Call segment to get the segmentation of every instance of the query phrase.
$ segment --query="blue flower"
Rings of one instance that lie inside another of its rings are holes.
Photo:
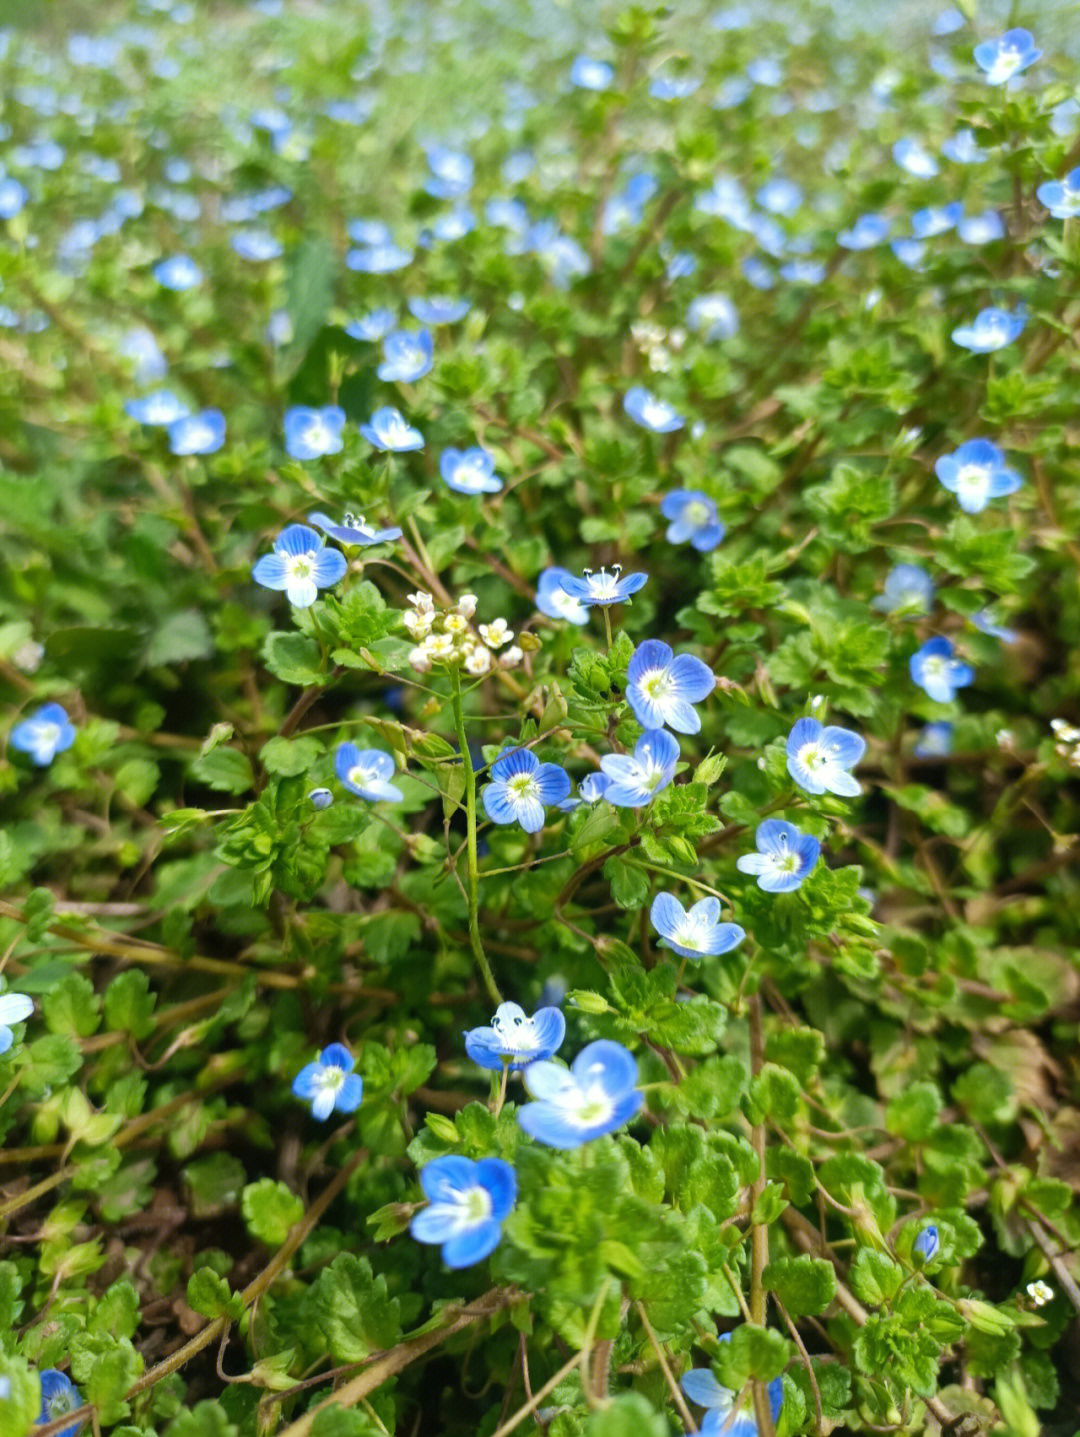
[[[940,636],[929,639],[910,659],[909,668],[912,679],[936,702],[947,703],[953,701],[957,689],[970,685],[974,679],[974,671],[969,665],[954,657],[954,646],[949,639]]]
[[[36,1425],[44,1425],[65,1416],[83,1405],[81,1393],[66,1374],[56,1369],[47,1369],[40,1372],[42,1406]],[[84,1420],[77,1420],[60,1431],[57,1437],[74,1437],[84,1427]]]
[[[957,224],[957,234],[962,242],[974,246],[980,246],[997,241],[1005,236],[1006,230],[1003,220],[997,211],[989,210],[980,214],[963,217]]]
[[[399,330],[387,335],[383,341],[383,362],[378,366],[377,375],[379,379],[389,382],[412,382],[429,373],[433,366],[433,338],[428,330],[417,331]]]
[[[316,601],[319,589],[329,587],[339,582],[348,570],[346,560],[338,550],[325,548],[323,539],[313,530],[303,525],[295,524],[287,527],[274,542],[274,553],[261,557],[253,567],[252,576],[255,582],[272,590],[285,592],[290,603],[299,608],[309,607]]]
[[[984,71],[987,82],[993,85],[1005,84],[1041,58],[1042,51],[1036,48],[1031,32],[1022,28],[1014,28],[995,38],[974,47],[974,58],[979,67]]]
[[[492,822],[501,825],[519,823],[526,833],[535,833],[542,829],[545,822],[545,806],[557,806],[570,795],[570,780],[564,769],[554,763],[542,763],[530,749],[516,748],[501,755],[491,766],[491,781],[483,786],[481,795],[485,810]]]
[[[1063,180],[1048,181],[1038,186],[1036,194],[1039,200],[1050,212],[1051,217],[1064,220],[1080,216],[1080,166],[1070,172]]]
[[[396,407],[384,406],[374,411],[368,424],[359,426],[361,434],[374,446],[382,451],[403,452],[422,449],[424,445],[423,435],[408,424]]]
[[[285,446],[290,457],[299,460],[310,460],[340,452],[343,447],[342,432],[346,417],[343,409],[337,406],[318,408],[298,406],[287,410],[284,419]]]
[[[499,492],[503,487],[503,481],[494,473],[495,463],[494,456],[479,446],[463,450],[447,449],[440,455],[440,474],[446,484],[454,491],[468,495]]]
[[[470,1059],[482,1068],[499,1071],[505,1068],[520,1070],[534,1061],[550,1059],[564,1041],[566,1027],[563,1015],[557,1007],[542,1007],[530,1018],[518,1004],[504,1001],[498,1008],[490,1026],[473,1029],[465,1033],[465,1048]]]
[[[963,202],[958,201],[944,205],[926,207],[913,212],[911,219],[913,234],[920,239],[930,238],[946,232],[954,227],[964,214]]]
[[[837,235],[837,241],[842,247],[852,250],[864,250],[875,246],[885,240],[891,226],[891,221],[881,214],[869,213],[859,217],[850,229],[842,231]]]
[[[33,1000],[29,996],[15,992],[0,994],[0,1054],[5,1054],[12,1046],[14,1037],[10,1025],[24,1021],[31,1016],[34,1006]]]
[[[611,780],[601,771],[589,774],[578,784],[578,792],[581,802],[592,805],[601,800],[605,795]]]
[[[562,619],[582,626],[588,622],[588,607],[564,589],[564,581],[574,579],[568,570],[558,567],[548,567],[539,575],[536,599],[537,610],[551,618]]]
[[[707,552],[715,548],[723,538],[726,527],[718,519],[715,503],[701,491],[676,490],[664,496],[660,505],[661,514],[670,521],[666,534],[669,543],[689,542],[700,552]]]
[[[688,252],[677,252],[670,255],[665,273],[667,280],[673,282],[678,279],[688,277],[696,271],[698,262],[696,256]],[[662,254],[665,246],[661,246]]]
[[[929,178],[938,174],[939,168],[937,163],[918,139],[902,138],[893,145],[893,155],[897,163],[910,174],[920,178]]]
[[[736,865],[741,872],[757,876],[758,887],[769,893],[791,892],[798,889],[817,863],[821,846],[818,839],[802,832],[792,824],[779,820],[770,819],[759,825],[756,831],[755,840],[758,852],[740,857]]]
[[[851,798],[861,793],[861,786],[849,771],[861,758],[865,750],[865,741],[854,732],[835,726],[824,727],[817,719],[805,717],[798,720],[789,734],[786,747],[788,772],[796,783],[809,793],[819,795],[829,792]]]
[[[947,721],[935,721],[926,725],[912,748],[913,756],[920,758],[945,758],[951,753],[953,741],[953,725]]]
[[[734,949],[745,937],[745,930],[737,924],[720,921],[721,906],[718,898],[708,897],[697,902],[687,911],[672,894],[658,893],[654,899],[649,913],[652,925],[661,936],[661,943],[683,957],[698,960],[709,955],[719,955]]]
[[[996,351],[1013,342],[1023,330],[1026,324],[1026,315],[1022,309],[1014,313],[1000,308],[992,307],[980,311],[972,324],[959,326],[952,331],[952,339],[957,345],[975,353],[986,353]]]
[[[308,515],[309,522],[340,543],[366,546],[393,541],[402,537],[402,530],[397,527],[378,529],[367,523],[362,516],[358,516],[347,510],[340,525],[335,523],[325,514],[317,511]]]
[[[334,764],[335,772],[345,788],[370,802],[396,802],[404,799],[401,790],[389,781],[395,772],[394,758],[382,750],[361,750],[355,743],[343,742],[336,750]]]
[[[774,273],[766,263],[758,257],[752,255],[746,257],[740,261],[740,268],[747,281],[756,288],[762,290],[767,290],[775,287],[776,281]]]
[[[730,299],[721,292],[698,295],[691,303],[687,312],[687,323],[692,330],[703,333],[704,342],[732,339],[738,332],[739,326],[738,312]]]
[[[248,229],[233,233],[230,237],[230,246],[242,258],[252,262],[266,262],[280,257],[283,252],[283,245],[268,231],[257,229]]]
[[[324,810],[333,804],[334,798],[332,791],[324,787],[319,787],[310,791],[307,796],[309,801],[316,810]]]
[[[43,767],[50,765],[56,754],[71,748],[75,740],[76,731],[63,707],[56,703],[48,703],[17,725],[11,732],[9,740],[10,746],[16,750],[30,755],[35,765]]]
[[[10,220],[20,213],[29,198],[26,188],[17,180],[13,177],[0,176],[0,220]]]
[[[750,1412],[744,1411],[732,1415],[737,1394],[721,1385],[709,1368],[688,1370],[679,1381],[685,1395],[693,1402],[706,1409],[707,1414],[700,1428],[701,1437],[757,1437],[756,1421]],[[767,1393],[773,1425],[778,1421],[783,1403],[783,1380],[778,1376],[767,1385]],[[732,1334],[726,1333],[719,1336],[719,1342],[730,1341]]]
[[[324,1122],[335,1110],[345,1113],[352,1113],[358,1108],[362,1099],[363,1085],[362,1078],[354,1072],[355,1060],[348,1048],[337,1042],[324,1048],[318,1059],[304,1066],[293,1080],[292,1091],[297,1098],[312,1102],[312,1117]]]
[[[519,1125],[535,1140],[557,1149],[574,1149],[591,1140],[615,1131],[633,1118],[642,1106],[643,1096],[637,1088],[637,1064],[631,1053],[620,1043],[599,1039],[580,1051],[569,1070],[553,1061],[538,1061],[523,1069],[524,1086],[534,1100],[517,1110]]]
[[[942,153],[953,162],[967,164],[985,162],[988,157],[987,152],[979,147],[974,131],[970,129],[962,129],[942,144]]]
[[[921,1229],[914,1241],[912,1248],[912,1256],[921,1266],[932,1261],[940,1246],[939,1232],[936,1224],[930,1223]]]
[[[397,317],[394,311],[388,308],[381,308],[367,314],[345,326],[345,333],[357,341],[376,342],[382,339],[392,331],[397,323]]]
[[[610,575],[603,566],[597,573],[586,568],[581,579],[571,575],[561,580],[564,591],[586,607],[605,606],[625,601],[643,586],[648,576],[641,572],[634,572],[622,577],[622,565],[615,564]]]
[[[915,565],[899,563],[886,576],[883,593],[872,600],[872,607],[887,612],[915,616],[927,615],[931,610],[934,599],[934,583],[925,570]]]
[[[994,618],[991,610],[985,608],[971,616],[971,622],[978,631],[1008,644],[1015,643],[1018,637],[1017,632],[998,624]]]
[[[572,65],[570,76],[571,83],[576,87],[596,92],[608,90],[614,80],[615,73],[612,65],[605,61],[594,59],[583,54],[576,57]]]
[[[652,97],[668,102],[686,98],[694,94],[700,85],[701,80],[690,76],[677,77],[655,76],[651,82],[649,92]]]
[[[637,423],[655,433],[668,433],[676,431],[684,427],[685,421],[670,404],[657,398],[648,390],[641,386],[634,386],[624,396],[623,407],[626,414]]]
[[[474,162],[467,153],[454,150],[442,145],[430,145],[425,152],[431,175],[425,185],[426,192],[437,199],[457,199],[467,194],[473,184]]]
[[[455,1155],[434,1158],[420,1172],[420,1183],[430,1203],[412,1218],[409,1231],[417,1241],[428,1244],[441,1244],[443,1261],[452,1269],[464,1268],[482,1260],[494,1250],[501,1238],[501,1225],[513,1208],[516,1198],[516,1176],[510,1164],[499,1158],[483,1158],[476,1162]]]
[[[179,254],[159,262],[151,272],[162,286],[175,291],[184,291],[201,284],[203,272],[193,259],[186,255]]]
[[[670,728],[681,733],[698,733],[702,722],[692,705],[702,702],[716,685],[715,675],[701,659],[685,654],[675,657],[670,646],[659,640],[646,640],[636,648],[629,662],[627,673],[626,697],[639,723],[646,729]]]
[[[606,755],[601,760],[601,767],[610,782],[603,796],[615,806],[640,807],[650,803],[657,794],[672,782],[680,754],[679,742],[664,729],[645,730],[637,742],[633,755]]]
[[[402,269],[413,260],[413,252],[403,249],[391,242],[383,244],[373,245],[350,250],[346,253],[346,266],[356,272],[376,274],[390,273]]]
[[[177,419],[167,427],[171,451],[175,455],[200,455],[214,453],[221,449],[225,439],[226,425],[225,417],[219,410],[209,409]]]
[[[346,228],[350,239],[360,246],[378,246],[392,243],[392,231],[384,221],[375,219],[356,219],[348,222]]]
[[[143,425],[167,427],[179,420],[188,417],[190,413],[188,406],[173,393],[167,390],[161,390],[144,396],[126,401],[124,407],[129,416]]]
[[[954,33],[963,27],[966,21],[962,12],[955,8],[949,7],[940,13],[934,23],[931,32],[935,37],[941,37]]]
[[[426,298],[416,298],[406,301],[410,312],[421,323],[433,325],[442,325],[456,323],[468,314],[470,307],[469,301],[445,296],[434,296]]]
[[[802,205],[803,193],[799,185],[789,179],[782,177],[776,177],[763,184],[757,191],[755,197],[757,204],[770,213],[789,217],[795,214]]]
[[[1020,488],[1023,482],[1019,473],[1007,467],[1002,451],[990,441],[983,439],[974,439],[965,442],[953,453],[941,456],[936,462],[935,471],[943,487],[956,494],[961,508],[968,513],[978,513],[985,509],[991,499],[1011,494]]]

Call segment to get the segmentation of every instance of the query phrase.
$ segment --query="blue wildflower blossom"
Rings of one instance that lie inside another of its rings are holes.
[[[80,1391],[66,1374],[56,1369],[44,1369],[40,1374],[42,1403],[37,1425],[51,1423],[84,1405]],[[84,1425],[84,1419],[79,1419],[61,1430],[57,1437],[76,1437]]]
[[[171,452],[179,456],[212,454],[220,450],[224,443],[226,430],[225,416],[218,409],[209,409],[177,419],[168,426],[168,434]]]
[[[1021,487],[1023,481],[1019,473],[1007,467],[1003,452],[989,440],[974,439],[965,442],[953,453],[941,456],[935,463],[935,473],[944,487],[955,494],[961,508],[968,513],[978,513],[985,509],[991,499],[1012,494]]]
[[[971,616],[971,623],[980,632],[1007,644],[1015,643],[1018,637],[1017,632],[1001,625],[995,619],[991,610],[985,608]]]
[[[601,771],[587,775],[578,785],[578,792],[581,802],[592,806],[604,797],[611,781],[606,774]]]
[[[637,742],[633,755],[606,755],[601,760],[601,768],[609,781],[604,797],[616,807],[641,807],[652,802],[656,795],[672,782],[680,755],[679,741],[664,729],[645,730]]]
[[[283,253],[283,247],[280,241],[268,231],[259,229],[248,229],[235,232],[230,237],[230,244],[235,253],[245,260],[258,263],[267,262],[280,257]]]
[[[731,339],[738,333],[739,325],[738,313],[732,301],[723,293],[715,292],[697,296],[691,303],[687,312],[687,323],[692,330],[702,333],[705,342]]]
[[[9,738],[9,745],[17,751],[29,754],[35,765],[42,767],[49,766],[57,753],[71,748],[75,741],[76,731],[63,707],[56,703],[48,703],[13,728]]]
[[[734,949],[745,937],[745,930],[737,924],[721,921],[721,907],[719,899],[707,896],[686,910],[680,901],[671,894],[660,893],[654,898],[650,911],[650,919],[654,928],[661,936],[661,944],[679,955],[696,961],[710,955],[719,955]]]
[[[347,572],[347,562],[339,550],[326,548],[320,535],[304,525],[295,524],[287,527],[274,542],[274,553],[261,557],[253,567],[252,576],[255,582],[274,591],[284,591],[291,605],[300,608],[308,607],[316,601],[319,589],[329,587],[339,582]]]
[[[333,804],[334,798],[332,791],[324,787],[319,787],[310,791],[307,796],[309,801],[316,810],[324,810]]]
[[[694,94],[700,86],[700,79],[687,76],[675,77],[655,76],[651,82],[649,92],[652,97],[667,102],[687,98]]]
[[[359,426],[361,434],[375,447],[385,452],[405,452],[422,449],[425,441],[422,434],[407,423],[399,411],[391,406],[384,406],[376,410],[372,415],[369,423]]]
[[[168,258],[158,263],[151,272],[163,287],[176,291],[185,291],[199,285],[204,277],[201,269],[190,256],[180,254]]]
[[[286,411],[284,418],[285,447],[290,457],[299,460],[310,460],[340,452],[343,447],[342,432],[346,417],[343,409],[337,406],[318,408],[295,406]]]
[[[912,678],[935,702],[948,703],[955,699],[956,690],[970,685],[974,679],[974,671],[969,665],[954,657],[954,646],[948,638],[940,636],[929,639],[909,660],[909,670]]]
[[[422,323],[432,325],[446,325],[458,322],[467,315],[471,307],[469,301],[445,296],[434,296],[426,298],[413,298],[406,302],[412,316]]]
[[[457,199],[467,194],[473,183],[474,171],[474,162],[469,154],[441,145],[429,145],[425,151],[430,172],[430,176],[425,185],[426,192],[437,199]]]
[[[859,217],[851,228],[838,233],[837,242],[841,247],[851,250],[864,250],[875,246],[883,241],[889,233],[891,222],[885,215],[869,213]]]
[[[913,756],[920,758],[945,758],[951,753],[953,741],[953,725],[947,721],[936,721],[926,725],[912,748]]]
[[[872,607],[885,612],[914,616],[929,614],[933,605],[935,589],[929,574],[919,566],[908,564],[898,564],[886,576],[883,593],[872,600]]]
[[[382,244],[365,246],[349,250],[346,255],[346,266],[356,272],[374,274],[392,273],[407,266],[413,260],[413,252],[402,248],[391,242]]]
[[[863,790],[849,770],[857,764],[865,751],[865,740],[853,732],[837,726],[823,726],[817,719],[805,717],[798,720],[789,734],[786,745],[787,769],[794,782],[811,794],[821,795],[828,792],[847,797],[857,796]]]
[[[947,204],[922,208],[913,212],[911,218],[912,230],[915,237],[919,239],[931,238],[947,232],[954,227],[963,216],[964,206],[962,202],[958,201]]]
[[[19,214],[24,207],[29,197],[26,188],[17,180],[13,177],[0,176],[0,220],[10,220]]]
[[[928,178],[938,175],[939,167],[936,161],[919,140],[908,137],[896,141],[892,151],[895,160],[904,170],[918,178]]]
[[[1003,238],[1006,233],[1004,221],[997,211],[989,210],[980,214],[965,216],[957,222],[957,235],[963,243],[974,246],[980,246],[991,243]]]
[[[641,572],[635,572],[622,576],[622,565],[615,564],[609,574],[604,566],[598,571],[584,570],[581,580],[572,575],[561,580],[564,591],[587,607],[609,605],[626,601],[644,585],[648,576]]]
[[[476,1162],[456,1155],[434,1158],[420,1172],[420,1182],[429,1203],[411,1219],[410,1232],[417,1241],[427,1244],[441,1244],[443,1260],[449,1268],[460,1269],[478,1262],[490,1255],[501,1239],[501,1225],[513,1208],[516,1198],[516,1176],[510,1164],[499,1158],[483,1158]]]
[[[761,290],[768,290],[776,286],[776,278],[774,272],[765,262],[758,257],[753,255],[743,258],[740,262],[740,268],[743,275],[752,286]]]
[[[1042,51],[1036,47],[1031,32],[1022,28],[1013,28],[996,38],[976,45],[973,52],[975,61],[984,72],[987,83],[994,85],[1006,84],[1041,58]]]
[[[1064,220],[1080,216],[1080,167],[1074,169],[1062,180],[1047,181],[1039,185],[1036,192],[1039,200],[1050,212],[1051,217]]]
[[[334,762],[335,773],[347,790],[370,802],[397,802],[403,799],[402,791],[388,780],[395,774],[394,759],[382,750],[361,750],[355,743],[343,742],[336,750]]]
[[[348,222],[346,228],[350,239],[359,246],[375,247],[392,243],[392,231],[384,221],[376,219],[356,219]]]
[[[932,1261],[938,1251],[940,1243],[939,1231],[935,1223],[930,1223],[923,1227],[915,1238],[912,1248],[912,1257],[921,1266]]]
[[[592,58],[586,55],[578,55],[573,62],[570,74],[570,83],[579,88],[597,92],[604,91],[610,88],[614,80],[615,74],[613,66],[608,62]]]
[[[702,660],[686,653],[675,657],[671,646],[659,640],[646,640],[635,649],[627,669],[626,697],[639,723],[646,729],[670,728],[681,733],[698,733],[702,723],[693,705],[702,702],[712,691],[716,683],[715,675]]]
[[[499,1005],[490,1026],[473,1029],[464,1034],[465,1048],[470,1059],[484,1069],[496,1071],[522,1069],[533,1061],[550,1059],[562,1044],[566,1029],[565,1019],[558,1007],[541,1007],[530,1018],[517,1003],[506,1002]]]
[[[8,1053],[15,1039],[10,1025],[25,1021],[33,1013],[34,1005],[32,997],[16,992],[7,992],[0,996],[0,1054]]]
[[[676,490],[664,496],[660,505],[661,514],[670,521],[666,534],[667,541],[674,544],[689,542],[700,552],[707,552],[715,548],[723,539],[726,527],[718,519],[715,503],[701,491]]]
[[[536,602],[537,609],[550,618],[561,619],[582,626],[588,622],[588,607],[563,588],[564,581],[574,579],[570,572],[560,567],[549,567],[542,571],[538,579]]]
[[[658,398],[643,386],[634,386],[624,395],[623,406],[625,413],[638,424],[656,433],[668,433],[676,431],[684,427],[685,421],[670,404]]]
[[[781,266],[779,273],[785,279],[794,283],[799,283],[815,286],[821,284],[827,275],[827,266],[821,261],[810,259],[794,259]]]
[[[987,152],[979,147],[974,131],[968,128],[958,131],[942,144],[942,152],[947,158],[956,163],[968,164],[985,162],[988,158]]]
[[[188,406],[173,393],[167,390],[161,390],[141,397],[125,401],[124,407],[127,414],[137,422],[149,426],[167,427],[191,414]]]
[[[339,1043],[332,1043],[322,1050],[318,1059],[304,1066],[296,1076],[292,1084],[292,1092],[296,1097],[312,1103],[312,1117],[324,1122],[335,1110],[344,1113],[353,1113],[361,1104],[363,1089],[362,1077],[354,1072],[355,1059],[347,1047]]]
[[[370,312],[357,320],[346,324],[345,331],[348,336],[358,341],[375,342],[381,340],[393,330],[397,323],[397,317],[394,311],[388,308],[382,308]]]
[[[578,1148],[586,1142],[612,1132],[631,1120],[642,1107],[643,1095],[637,1088],[637,1064],[631,1053],[620,1043],[601,1039],[586,1046],[576,1057],[569,1070],[554,1062],[543,1060],[530,1064],[523,1072],[524,1085],[533,1100],[517,1110],[519,1126],[530,1136],[545,1145],[564,1150]]]
[[[709,1367],[687,1371],[679,1381],[685,1395],[693,1402],[707,1410],[700,1428],[701,1437],[757,1437],[757,1423],[749,1411],[732,1412],[738,1394],[721,1385]],[[769,1382],[766,1390],[773,1424],[778,1421],[783,1405],[783,1382],[780,1376]],[[719,1336],[719,1341],[730,1341],[732,1334],[726,1333]]]
[[[941,12],[933,24],[931,32],[935,37],[942,37],[954,33],[963,27],[966,21],[962,12],[955,8],[949,7]]]
[[[770,819],[759,825],[754,836],[758,852],[740,857],[736,865],[739,871],[756,876],[759,889],[771,893],[791,892],[798,889],[817,863],[821,846],[818,839],[802,832],[792,824],[780,820]]]
[[[308,522],[340,543],[367,546],[394,541],[402,537],[402,530],[396,526],[378,529],[366,522],[363,516],[346,511],[340,524],[335,523],[324,513],[317,511],[308,515]]]
[[[979,312],[971,324],[962,325],[953,330],[951,336],[954,343],[974,353],[987,353],[997,351],[1013,342],[1023,330],[1026,324],[1026,315],[1023,310],[1012,312],[997,307],[989,307]]]
[[[440,455],[440,475],[451,490],[468,495],[500,492],[504,482],[494,473],[495,457],[481,447],[472,447],[465,450],[447,449]]]
[[[383,341],[383,360],[377,368],[377,376],[382,381],[411,383],[426,375],[432,370],[434,349],[432,335],[426,330],[415,331],[399,330],[386,336]]]
[[[536,833],[545,826],[545,806],[557,806],[570,795],[570,778],[563,768],[553,763],[541,763],[533,751],[522,748],[515,748],[497,758],[490,769],[491,781],[482,787],[481,796],[486,813],[492,822],[501,825],[519,823],[526,833]]]

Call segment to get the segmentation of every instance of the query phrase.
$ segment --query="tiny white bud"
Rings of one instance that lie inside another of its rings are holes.
[[[411,665],[414,670],[421,673],[425,673],[430,671],[432,666],[431,660],[428,655],[422,647],[418,647],[411,650],[408,657]]]
[[[420,590],[415,593],[407,595],[408,602],[414,605],[416,609],[422,612],[433,612],[433,603],[432,596],[425,591]]]
[[[22,673],[33,674],[39,668],[45,653],[44,646],[33,640],[27,640],[12,654],[12,662]]]
[[[467,593],[460,596],[456,604],[457,612],[467,618],[471,618],[476,611],[478,600],[475,594]]]

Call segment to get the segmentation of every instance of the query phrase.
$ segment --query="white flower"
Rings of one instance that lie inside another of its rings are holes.
[[[445,632],[453,634],[464,634],[468,629],[468,619],[458,612],[449,612],[443,616],[443,627]]]
[[[433,610],[433,603],[432,596],[428,593],[422,590],[415,593],[407,595],[407,599],[418,611],[431,613]]]
[[[523,651],[517,646],[513,645],[502,653],[499,657],[499,663],[500,667],[508,669],[516,667],[521,663],[524,657]]]
[[[403,621],[411,636],[415,639],[421,639],[430,631],[433,620],[433,615],[430,611],[410,610],[405,613]]]
[[[422,647],[425,653],[432,659],[446,659],[455,653],[455,643],[453,635],[447,634],[431,634],[424,639]]]
[[[422,647],[416,647],[411,650],[408,656],[409,662],[412,667],[416,672],[423,673],[430,672],[432,665],[430,658]]]
[[[477,645],[466,657],[464,665],[466,672],[476,677],[482,677],[490,670],[492,661],[489,651]]]
[[[476,594],[467,593],[460,596],[456,605],[457,612],[467,618],[471,618],[475,613],[478,601]]]
[[[1041,1307],[1053,1300],[1055,1294],[1053,1289],[1045,1282],[1040,1279],[1029,1283],[1026,1288],[1026,1293],[1036,1307]]]
[[[508,628],[506,620],[500,617],[494,620],[489,624],[480,624],[479,631],[482,639],[489,648],[496,649],[509,642],[513,637],[513,631]]]

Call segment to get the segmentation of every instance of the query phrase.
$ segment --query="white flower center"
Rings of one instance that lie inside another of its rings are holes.
[[[816,742],[804,744],[798,754],[798,760],[808,771],[813,772],[825,764],[827,760],[820,744]]]
[[[670,693],[672,682],[669,670],[665,668],[647,672],[641,682],[642,689],[649,698],[655,701],[663,699]]]
[[[586,1089],[577,1091],[575,1104],[566,1114],[569,1121],[582,1127],[590,1126],[608,1121],[613,1111],[613,1104],[602,1088],[597,1083]]]
[[[522,803],[529,799],[539,797],[539,786],[534,776],[530,774],[519,774],[510,779],[507,785],[513,796],[515,802]]]
[[[320,1072],[317,1079],[318,1086],[322,1091],[336,1093],[343,1085],[346,1075],[343,1069],[336,1066],[326,1066]]]
[[[709,508],[703,501],[693,501],[684,508],[684,518],[696,527],[702,527],[710,521],[711,516]]]
[[[360,765],[356,765],[349,770],[347,782],[359,788],[369,785],[376,775],[373,769]]]
[[[983,466],[974,464],[967,464],[962,466],[957,476],[958,487],[968,492],[974,492],[980,490],[984,486],[986,479],[986,471]]]
[[[313,567],[309,552],[301,555],[290,556],[286,561],[287,570],[290,579],[306,579],[310,577]]]

